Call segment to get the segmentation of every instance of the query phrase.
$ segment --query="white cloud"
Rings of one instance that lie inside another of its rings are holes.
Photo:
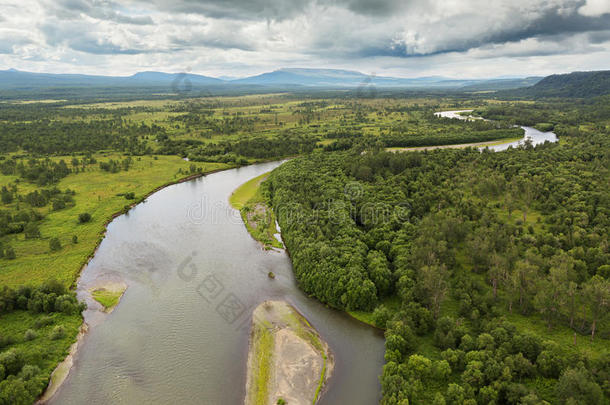
[[[596,16],[600,16],[604,14],[610,14],[610,0],[587,0],[585,5],[584,5],[577,10],[581,15],[592,17]]]
[[[609,64],[610,18],[608,0],[559,0],[209,0],[154,0],[145,2],[140,0],[3,0],[0,8],[0,68],[16,67],[23,70],[112,74],[129,74],[142,70],[182,71],[189,65],[194,73],[241,76],[284,67],[336,67],[403,76],[438,74],[465,77],[488,73],[494,76],[505,74],[542,74],[551,69],[543,60],[553,60],[555,71],[565,71],[570,66],[582,71]]]

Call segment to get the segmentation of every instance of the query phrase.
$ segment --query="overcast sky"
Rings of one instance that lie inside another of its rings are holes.
[[[344,68],[370,74],[410,77],[437,75],[465,78],[495,77],[509,75],[541,75],[578,70],[610,69],[610,0],[208,0],[0,0],[0,69],[12,68],[40,72],[127,75],[146,70],[173,72],[188,71],[205,75],[239,77],[287,67]]]

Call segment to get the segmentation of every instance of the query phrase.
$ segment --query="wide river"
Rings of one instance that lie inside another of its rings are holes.
[[[379,376],[383,365],[384,341],[382,333],[351,318],[342,312],[330,309],[304,295],[295,284],[290,260],[285,252],[263,250],[248,234],[237,211],[229,207],[227,199],[234,189],[248,180],[277,167],[281,163],[273,162],[219,172],[202,178],[168,187],[150,196],[146,201],[110,223],[105,237],[94,257],[81,275],[77,292],[91,306],[84,314],[90,329],[77,352],[71,372],[50,404],[242,404],[245,395],[246,365],[251,310],[265,299],[282,299],[290,302],[309,319],[328,343],[335,357],[335,369],[320,404],[372,405],[380,400]],[[87,290],[103,280],[125,281],[129,286],[118,307],[109,315],[100,312],[98,303],[91,301]],[[276,274],[274,281],[267,276],[269,270]]]

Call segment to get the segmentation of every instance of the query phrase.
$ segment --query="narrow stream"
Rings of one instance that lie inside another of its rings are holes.
[[[305,296],[296,286],[289,257],[282,251],[264,251],[248,234],[237,211],[230,208],[227,200],[231,192],[242,183],[278,166],[278,161],[229,170],[163,189],[110,224],[105,238],[78,282],[78,295],[90,304],[84,318],[91,328],[75,356],[74,366],[65,382],[49,403],[58,404],[242,404],[245,394],[246,364],[251,310],[265,299],[283,299],[289,301],[308,318],[328,343],[335,357],[335,370],[320,404],[378,404],[380,397],[379,377],[383,365],[384,341],[382,333]],[[87,291],[103,280],[125,281],[129,287],[117,308],[110,315],[99,312],[99,305],[91,300]],[[267,276],[269,270],[276,274],[274,281]]]

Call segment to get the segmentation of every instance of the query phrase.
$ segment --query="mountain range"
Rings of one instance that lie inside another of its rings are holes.
[[[13,69],[0,71],[0,89],[26,90],[36,88],[68,87],[141,86],[155,87],[164,86],[172,86],[178,89],[188,87],[243,85],[252,86],[275,87],[359,88],[371,86],[387,88],[451,88],[455,89],[472,87],[473,91],[484,90],[495,90],[503,88],[516,88],[534,84],[543,78],[539,77],[501,79],[454,79],[436,76],[413,78],[402,78],[368,75],[356,71],[329,69],[313,69],[285,68],[262,74],[239,79],[227,80],[189,73],[140,72],[130,76],[108,76],[73,74],[32,73]]]
[[[475,93],[482,92],[497,92],[497,96],[516,97],[575,97],[584,98],[610,94],[610,71],[577,72],[540,77],[519,77],[483,79],[454,79],[437,76],[413,78],[402,78],[368,75],[356,71],[329,69],[305,69],[289,68],[238,79],[223,79],[188,73],[140,72],[130,76],[103,76],[76,74],[33,73],[12,69],[0,71],[0,98],[10,98],[12,94],[42,97],[83,97],[84,91],[95,96],[116,95],[137,97],[143,95],[180,93],[195,90],[197,94],[236,94],[291,90],[297,91],[347,89],[368,92],[372,89],[392,91],[404,89],[431,91],[451,91]]]

